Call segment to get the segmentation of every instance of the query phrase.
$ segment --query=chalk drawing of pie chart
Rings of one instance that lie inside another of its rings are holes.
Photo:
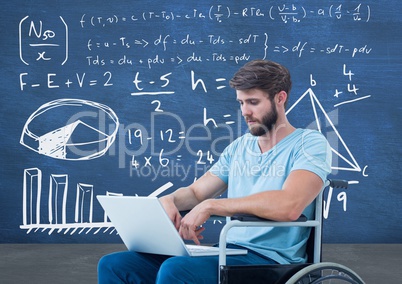
[[[39,108],[27,119],[21,135],[20,143],[26,147],[38,153],[52,158],[66,160],[85,160],[94,159],[104,155],[115,140],[119,125],[119,121],[114,111],[109,107],[99,103],[86,100],[74,99],[61,99],[45,103]]]

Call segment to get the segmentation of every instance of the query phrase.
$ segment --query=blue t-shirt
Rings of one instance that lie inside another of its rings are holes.
[[[308,170],[318,175],[324,182],[331,170],[331,149],[325,137],[317,131],[302,129],[297,129],[278,143],[269,151],[262,153],[258,145],[258,137],[246,134],[238,138],[225,149],[216,164],[209,171],[223,180],[228,186],[228,197],[233,198],[246,196],[264,191],[281,189],[290,172],[294,170]],[[231,229],[228,234],[227,241],[250,249],[268,257],[282,264],[291,263],[302,263],[306,261],[305,249],[310,229],[297,227],[275,227],[271,228],[261,227],[237,227]],[[309,219],[313,219],[314,209],[314,204],[310,204],[303,212]]]

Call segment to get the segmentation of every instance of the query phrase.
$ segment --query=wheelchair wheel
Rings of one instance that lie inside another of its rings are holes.
[[[348,283],[353,284],[364,284],[364,281],[352,270],[340,264],[327,262],[323,262],[310,265],[302,269],[292,276],[286,283],[287,284],[344,284]]]

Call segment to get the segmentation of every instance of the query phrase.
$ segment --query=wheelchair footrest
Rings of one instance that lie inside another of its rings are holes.
[[[275,284],[284,283],[297,272],[310,264],[274,264],[272,265],[256,265],[222,266],[220,268],[220,283],[225,284],[245,284],[251,283],[255,284],[262,283],[270,283]]]

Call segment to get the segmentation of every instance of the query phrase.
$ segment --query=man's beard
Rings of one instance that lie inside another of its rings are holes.
[[[271,111],[267,113],[263,116],[261,124],[251,125],[253,126],[249,127],[250,133],[254,136],[261,136],[272,130],[277,121],[278,117],[276,106],[272,103]]]

